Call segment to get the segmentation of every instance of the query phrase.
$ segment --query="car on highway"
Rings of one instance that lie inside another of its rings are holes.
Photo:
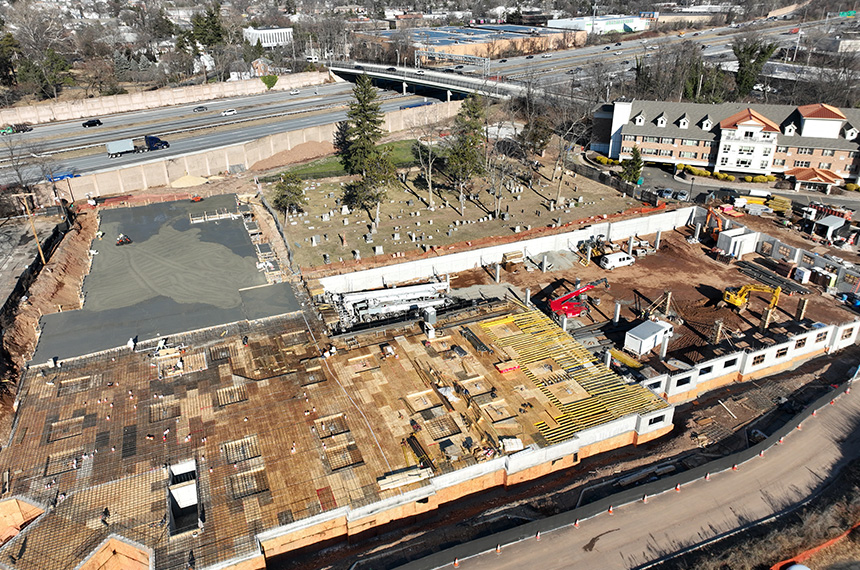
[[[533,59],[534,57],[533,55],[529,55],[524,58],[526,59]]]
[[[100,126],[103,124],[99,119],[90,119],[82,123],[83,128],[86,128]]]
[[[547,59],[545,58],[550,58],[553,56],[550,54],[542,54],[541,57]]]
[[[395,72],[398,70],[394,67],[389,67],[385,69],[387,70],[385,71],[390,72]]]
[[[459,65],[455,66],[455,68],[456,70],[460,70],[464,68],[464,65]]]
[[[606,46],[602,49],[605,51],[611,50],[611,46]]]
[[[631,62],[628,60],[624,60],[622,63],[622,65],[629,65]]]
[[[620,42],[616,42],[615,45],[617,47],[621,46],[623,44]]]
[[[505,63],[509,60],[506,59],[502,59],[497,62],[499,63]]]
[[[425,74],[425,70],[421,69],[419,69],[414,72],[419,75],[423,75]]]
[[[209,109],[205,106],[198,106],[196,107],[195,107],[191,110],[195,113],[208,111],[207,110]]]
[[[690,196],[689,197],[689,192],[686,190],[679,190],[674,193],[673,197],[677,200],[682,201],[688,201]]]
[[[232,116],[237,114],[237,110],[233,109],[228,109],[221,112],[221,116],[223,117],[228,116]]]
[[[289,93],[291,95],[296,95],[300,94],[300,90],[296,89],[292,89],[294,90],[290,90]]]

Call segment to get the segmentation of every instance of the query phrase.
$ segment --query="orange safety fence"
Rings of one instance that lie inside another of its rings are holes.
[[[482,248],[516,242],[526,239],[570,231],[576,226],[584,224],[603,222],[626,216],[646,214],[667,209],[664,202],[655,207],[644,203],[642,207],[629,209],[615,214],[595,215],[584,219],[573,221],[554,227],[540,227],[507,236],[490,236],[469,241],[455,243],[445,246],[431,246],[425,251],[419,251],[401,252],[382,256],[369,260],[349,260],[326,266],[318,266],[302,268],[303,278],[308,279],[317,279],[346,272],[381,267],[389,264],[391,260],[396,259],[398,263]]]
[[[196,193],[181,192],[183,193],[151,194],[130,195],[112,196],[104,199],[98,198],[98,206],[94,206],[85,201],[79,201],[75,203],[75,210],[93,210],[97,208],[129,207],[181,200],[190,200]]]
[[[771,567],[771,570],[783,570],[789,567],[793,564],[801,564],[820,551],[835,544],[843,539],[854,530],[860,527],[860,520],[847,530],[835,537],[817,546],[807,550],[789,559],[781,561]]]

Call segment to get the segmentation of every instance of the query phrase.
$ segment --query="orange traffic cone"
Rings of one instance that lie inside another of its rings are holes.
[[[537,531],[536,535],[535,537],[536,541],[540,541],[541,538],[540,531]]]
[[[647,500],[648,498],[647,494],[644,494],[642,499],[643,503],[647,503]]]
[[[850,387],[847,387],[844,393],[846,394],[850,394],[850,389],[851,391]]]
[[[783,444],[784,442],[784,437],[780,437],[778,441],[779,444]]]
[[[574,526],[575,528],[579,528],[579,519],[575,519]]]
[[[706,481],[710,481],[710,474],[708,471],[705,476],[705,479]]]
[[[733,471],[737,471],[738,470],[738,466],[737,464],[733,464],[732,469]]]
[[[797,427],[798,430],[802,430],[802,423],[799,423]]]
[[[676,483],[675,490],[676,492],[680,492],[681,491],[681,487],[679,483],[677,485]]]
[[[814,417],[817,417],[817,411],[814,409],[812,413],[813,418]]]
[[[459,559],[457,558],[455,558],[453,565],[454,568],[458,568],[460,567],[459,563]]]
[[[613,506],[611,505],[610,505],[608,510],[608,514],[612,515],[613,514],[614,514]]]
[[[497,546],[495,550],[496,554],[499,555],[501,554],[501,548],[500,544],[497,544]]]
[[[830,401],[830,405],[835,405],[835,399],[833,399]]]
[[[764,450],[760,450],[759,454],[758,455],[759,457],[763,457],[764,455]]]

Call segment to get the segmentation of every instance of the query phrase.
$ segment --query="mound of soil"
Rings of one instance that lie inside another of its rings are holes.
[[[260,172],[327,156],[334,152],[334,146],[329,142],[307,142],[297,146],[290,150],[280,152],[266,159],[257,162],[252,165],[250,170]]]

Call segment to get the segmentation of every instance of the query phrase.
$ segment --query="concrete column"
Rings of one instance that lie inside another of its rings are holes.
[[[577,277],[575,280],[574,284],[574,288],[577,289],[580,287],[581,283],[581,278]]]
[[[798,301],[798,303],[795,318],[798,322],[804,320],[807,307],[808,299],[803,298]]]
[[[702,225],[701,223],[696,223],[695,229],[694,236],[693,235],[694,240],[699,241],[700,233],[701,233]]]
[[[604,363],[607,368],[611,368],[611,361],[612,357],[611,353],[609,349],[607,349],[604,354]]]
[[[449,90],[445,92],[447,97],[446,102],[450,103],[451,99],[451,91]]]
[[[632,256],[633,244],[633,236],[631,236],[628,241],[628,247],[627,254]]]
[[[668,347],[669,340],[669,336],[667,335],[663,337],[660,349],[660,360],[665,360],[666,358]]]
[[[587,248],[586,259],[586,265],[589,265],[591,261],[592,252],[592,248],[590,247]]]
[[[547,256],[545,253],[542,257],[541,266],[541,273],[545,273],[547,269]]]
[[[525,291],[525,304],[527,307],[530,306],[530,295],[531,293],[530,288],[526,288]]]
[[[501,270],[501,266],[498,262],[495,266],[495,282],[498,283],[500,282]]]
[[[562,318],[561,326],[563,330],[563,331],[567,332],[568,328],[568,317],[565,315],[563,315]]]
[[[404,82],[402,82],[402,94],[405,96],[407,93],[407,84],[404,80]]]
[[[779,240],[774,240],[772,247],[771,256],[772,258],[776,258],[780,256],[779,251],[780,248],[782,244]]]
[[[617,324],[620,320],[621,304],[619,301],[616,301],[615,306],[615,310],[614,315],[612,320],[613,324]]]
[[[655,244],[655,250],[659,250],[661,239],[661,231],[658,231],[656,235]]]
[[[672,292],[667,290],[666,295],[666,301],[664,313],[668,316],[669,314],[671,304]]]
[[[724,321],[720,320],[715,321],[712,333],[712,338],[710,339],[712,344],[719,344],[722,335],[723,327],[723,322]]]
[[[768,329],[773,313],[773,309],[766,308],[763,313],[760,325],[760,331],[764,332]]]

